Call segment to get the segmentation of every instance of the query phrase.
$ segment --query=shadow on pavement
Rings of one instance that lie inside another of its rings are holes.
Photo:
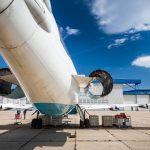
[[[17,149],[29,149],[27,150],[33,149],[39,147],[39,148],[46,147],[61,147],[65,144],[67,140],[71,135],[72,134],[63,130],[65,129],[61,128],[53,127],[49,127],[41,129],[31,129],[30,127],[30,123],[26,124],[18,125],[11,124],[7,125],[0,125],[0,130],[6,130],[6,132],[2,133],[0,133],[0,149],[12,149],[10,150]]]

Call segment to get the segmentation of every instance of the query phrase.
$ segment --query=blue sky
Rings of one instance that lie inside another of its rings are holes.
[[[108,0],[91,0],[93,1],[85,0],[51,0],[53,12],[57,23],[63,32],[64,41],[79,74],[88,74],[95,69],[102,69],[106,70],[111,73],[113,78],[122,78],[141,79],[143,84],[142,83],[141,88],[150,88],[150,22],[150,16],[147,16],[148,11],[150,15],[150,7],[146,8],[147,5],[150,5],[146,0],[134,0],[131,2],[127,0],[124,5],[124,0],[117,0],[113,3]],[[113,7],[114,4],[114,10],[110,11],[109,7]],[[74,29],[74,32],[69,33],[69,29]],[[110,21],[108,20],[114,17],[114,20]],[[121,15],[115,18],[116,17],[119,13]],[[138,15],[141,18],[137,18]],[[135,6],[135,2],[137,3]]]
[[[107,71],[111,74],[113,78],[118,78],[141,79],[142,81],[141,88],[150,88],[150,14],[150,1],[146,0],[125,0],[127,1],[121,0],[112,1],[108,0],[51,0],[52,7],[53,13],[62,35],[66,46],[70,55],[79,74],[89,75],[93,70],[98,69],[102,69]],[[0,61],[0,67],[4,67],[6,66],[2,59]]]

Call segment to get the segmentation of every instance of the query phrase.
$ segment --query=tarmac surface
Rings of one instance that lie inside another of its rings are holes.
[[[150,111],[146,111],[140,110],[142,111],[127,111],[126,114],[131,116],[132,122],[132,128],[125,129],[121,128],[104,128],[104,127],[85,129],[81,129],[77,127],[76,128],[69,125],[62,128],[53,127],[49,127],[41,129],[30,129],[30,123],[33,117],[34,116],[30,117],[33,112],[27,112],[27,120],[22,120],[22,124],[14,125],[15,121],[14,117],[16,112],[14,111],[0,111],[0,150],[33,150],[31,149],[38,150],[96,150],[150,150]],[[113,115],[121,112],[115,111],[101,111],[99,112],[90,112],[90,114],[95,114],[100,116],[100,125],[101,123],[101,115]],[[71,122],[68,124],[75,124],[73,123],[79,124],[79,116],[69,116]]]

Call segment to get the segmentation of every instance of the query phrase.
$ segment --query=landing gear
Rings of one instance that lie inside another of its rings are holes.
[[[80,128],[84,128],[84,120],[83,122],[80,118]]]
[[[78,104],[77,103],[76,107],[79,113],[80,117],[80,128],[89,128],[90,127],[90,123],[88,118],[85,117],[87,112],[88,115],[90,115],[85,109],[84,112]]]
[[[36,129],[37,119],[33,119],[31,123],[31,127],[32,129]]]
[[[88,118],[87,117],[84,121],[80,120],[80,128],[89,128],[90,127],[90,123]]]
[[[31,128],[34,129],[41,129],[42,127],[42,120],[43,119],[39,118],[39,112],[40,111],[35,111],[32,115],[36,113],[37,112],[37,118],[36,119],[34,118],[31,123]]]
[[[40,118],[38,119],[33,119],[31,123],[31,128],[34,129],[41,129],[42,127],[42,119]]]
[[[86,118],[84,122],[85,127],[88,128],[90,127],[90,124],[89,119]]]

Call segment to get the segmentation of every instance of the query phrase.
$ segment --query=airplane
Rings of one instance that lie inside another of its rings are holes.
[[[57,116],[62,115],[71,111],[71,109],[75,108],[78,101],[79,86],[82,86],[86,88],[89,87],[90,83],[96,80],[100,81],[103,87],[103,91],[100,97],[104,96],[110,93],[113,87],[113,83],[111,75],[107,72],[103,70],[95,70],[87,77],[80,75],[78,75],[74,65],[61,39],[61,36],[54,17],[52,11],[51,4],[49,0],[0,0],[0,52],[6,63],[8,64],[9,68],[4,68],[0,69],[0,81],[2,89],[0,92],[0,95],[11,98],[20,98],[26,96],[42,114],[49,116]],[[11,86],[15,84],[16,88],[12,90]],[[81,111],[80,107],[78,110]]]
[[[110,110],[114,111],[119,109],[120,108],[133,107],[131,108],[135,107],[139,107],[142,105],[140,104],[89,104],[91,105],[87,104],[82,104],[80,105],[82,109],[91,110],[106,110],[104,109],[109,110]]]
[[[141,105],[138,104],[113,104],[109,106],[114,107],[115,107],[115,106],[119,108],[128,107],[137,107]]]
[[[0,104],[1,111],[2,110],[7,110],[11,109],[20,110],[25,110],[26,109],[27,110],[31,110],[35,108],[31,105],[33,104],[24,104],[26,105],[20,104],[6,103],[4,104]]]
[[[112,104],[109,106],[113,109],[111,110],[118,110],[123,108],[124,109],[128,107],[130,107],[132,111],[134,107],[135,108],[141,107],[140,106],[140,104]]]
[[[80,106],[82,109],[91,110],[99,110],[103,109],[101,110],[107,109],[108,110],[112,108],[112,107],[107,104],[94,104],[90,105],[92,104],[88,105],[81,104]]]

